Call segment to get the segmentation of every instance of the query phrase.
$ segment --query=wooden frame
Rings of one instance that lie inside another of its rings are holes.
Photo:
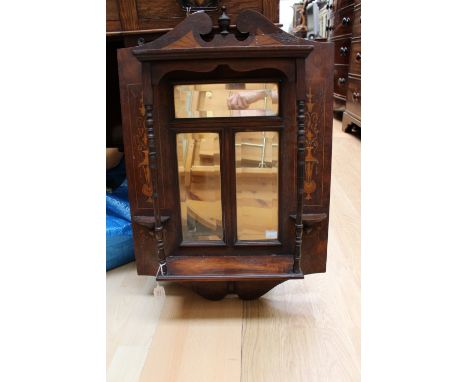
[[[331,128],[331,77],[332,61],[326,61],[333,53],[328,44],[305,41],[285,33],[258,12],[246,10],[238,16],[236,31],[229,27],[229,17],[223,12],[218,30],[214,30],[210,18],[204,13],[193,14],[163,37],[133,49],[132,53],[141,63],[142,92],[146,123],[149,170],[152,188],[152,216],[140,216],[134,213],[134,222],[154,232],[154,253],[158,259],[157,279],[189,282],[200,293],[211,298],[219,298],[230,292],[236,292],[243,298],[257,297],[284,280],[303,277],[301,264],[311,265],[301,260],[303,228],[304,224],[310,235],[313,226],[324,222],[327,229],[328,203],[321,214],[313,214],[304,202],[304,193],[311,193],[309,174],[311,146],[317,142],[311,141],[311,117],[314,105],[311,89],[306,67],[315,67],[318,75],[314,80],[327,87],[327,94],[322,86],[318,104],[323,103],[325,120]],[[214,131],[220,133],[221,157],[222,208],[224,212],[225,245],[211,244],[181,245],[180,216],[176,163],[175,138],[177,132]],[[248,241],[236,242],[235,172],[234,165],[234,131],[279,131],[280,138],[279,199],[278,240],[269,242]],[[270,117],[213,118],[201,119],[175,119],[172,108],[172,87],[174,83],[205,82],[221,81],[226,82],[250,81],[255,82],[275,81],[279,83],[279,116]],[[321,201],[323,205],[323,192],[329,193],[329,180],[326,176],[331,137],[325,149],[325,134],[323,134]],[[147,265],[140,265],[139,273],[149,274]],[[317,232],[323,233],[323,226]]]
[[[176,173],[176,154],[174,149],[175,133],[188,132],[219,132],[222,145],[222,189],[226,194],[221,206],[227,215],[225,227],[225,232],[228,232],[227,242],[223,244],[217,243],[193,243],[192,248],[185,245],[183,250],[178,251],[176,247],[171,247],[171,251],[175,252],[179,255],[196,254],[200,252],[200,247],[218,247],[217,249],[204,248],[204,253],[210,255],[216,254],[229,255],[241,254],[264,255],[271,253],[271,246],[282,246],[282,251],[292,253],[293,247],[291,243],[282,245],[277,242],[245,242],[239,243],[236,239],[237,235],[236,224],[236,212],[234,154],[234,136],[235,132],[252,131],[276,131],[283,134],[285,129],[283,117],[258,117],[191,119],[172,119],[172,110],[168,104],[172,104],[172,94],[170,90],[174,81],[167,80],[161,84],[159,88],[163,98],[160,102],[161,109],[160,120],[170,120],[167,130],[167,136],[164,136],[165,131],[161,131],[161,144],[170,150],[166,155],[173,167],[162,167],[162,171],[167,171],[171,173]],[[175,240],[176,245],[182,241],[179,224],[180,218],[178,206],[180,202],[177,197],[169,202],[168,210],[175,211],[173,229],[177,234]],[[286,233],[288,212],[294,205],[289,204],[280,209],[280,233]],[[282,139],[283,144],[279,151],[287,151],[286,143],[293,141],[295,137],[293,129],[288,129],[289,135],[289,140]],[[179,190],[174,176],[166,181],[166,186],[172,190]],[[290,160],[283,160],[280,173],[287,175],[287,169],[293,166]],[[280,104],[287,104],[287,97],[292,92],[280,92]],[[234,79],[239,82],[246,80],[241,71],[238,77],[230,77],[228,81]],[[287,156],[291,158],[295,153],[292,145]],[[218,60],[219,65],[225,65],[229,61]],[[269,79],[257,78],[257,82],[265,82]],[[282,184],[288,180],[284,175],[284,180],[280,182],[280,190]],[[289,183],[294,183],[294,177],[290,177]],[[208,75],[205,82],[212,82]],[[219,247],[226,247],[222,252]],[[247,246],[255,246],[255,248],[247,248]]]

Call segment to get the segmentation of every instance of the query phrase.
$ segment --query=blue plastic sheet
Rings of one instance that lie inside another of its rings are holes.
[[[134,260],[134,255],[132,231],[130,208],[128,198],[128,185],[126,180],[113,191],[106,193],[106,271],[130,262]]]

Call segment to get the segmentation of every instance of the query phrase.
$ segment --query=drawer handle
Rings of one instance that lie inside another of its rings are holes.
[[[348,53],[348,48],[344,46],[343,45],[340,49],[340,55],[342,56],[346,56]]]
[[[349,25],[351,21],[350,17],[343,17],[342,22],[343,25]]]
[[[360,96],[361,96],[359,92],[354,92],[353,91],[352,96],[353,101],[358,102],[360,98]]]
[[[346,80],[347,79],[342,77],[338,79],[338,81],[339,85],[341,85],[345,84]]]
[[[359,51],[356,55],[356,60],[360,62],[361,60],[361,54]]]

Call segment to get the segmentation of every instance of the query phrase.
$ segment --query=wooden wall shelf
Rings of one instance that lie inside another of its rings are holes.
[[[218,27],[213,28],[212,17],[205,13],[194,13],[161,37],[135,47],[118,49],[120,88],[126,162],[138,274],[156,275],[157,280],[184,282],[207,298],[219,299],[230,293],[236,293],[242,298],[256,298],[283,281],[303,278],[305,274],[325,271],[328,224],[331,158],[333,63],[333,45],[326,42],[308,41],[284,32],[265,16],[253,10],[244,10],[237,15],[234,28],[223,6]],[[230,103],[239,97],[255,96],[248,105]]]

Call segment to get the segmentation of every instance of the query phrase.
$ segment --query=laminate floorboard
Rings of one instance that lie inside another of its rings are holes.
[[[292,280],[279,285],[257,301],[243,301],[232,297],[216,302],[205,300],[184,287],[172,283],[157,287],[153,277],[137,276],[134,262],[107,273],[107,380],[111,382],[222,381],[260,381],[356,382],[360,380],[360,139],[341,131],[341,122],[334,120],[331,204],[327,273],[306,276],[304,280]]]

